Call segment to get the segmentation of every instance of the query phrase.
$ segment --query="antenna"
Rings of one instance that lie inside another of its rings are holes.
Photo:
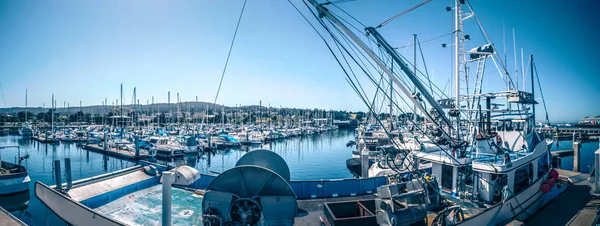
[[[521,69],[522,79],[522,83],[523,91],[525,91],[526,90],[525,77],[524,63],[523,48],[521,48]]]
[[[504,20],[502,20],[502,24],[503,38],[503,42],[504,58],[504,62],[507,62],[507,57],[506,42]]]
[[[513,47],[514,59],[515,71],[516,85],[515,89],[518,89],[518,73],[517,56],[516,45],[515,32],[514,28],[512,29],[513,33]]]

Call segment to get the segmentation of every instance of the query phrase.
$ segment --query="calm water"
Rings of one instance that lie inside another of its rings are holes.
[[[53,160],[60,160],[64,172],[64,165],[62,161],[66,158],[71,158],[73,181],[114,171],[135,165],[135,163],[127,160],[123,160],[84,150],[73,144],[60,144],[52,145],[41,144],[30,139],[17,136],[0,136],[0,146],[19,145],[21,149],[21,155],[30,154],[30,158],[21,163],[27,167],[32,182],[29,194],[25,193],[9,197],[0,197],[0,204],[29,225],[63,225],[64,223],[35,198],[33,190],[34,182],[39,181],[49,185],[54,185]],[[352,149],[345,146],[346,142],[354,139],[354,130],[341,129],[301,138],[295,138],[274,142],[270,145],[270,149],[282,156],[288,164],[291,172],[291,179],[296,180],[352,178],[351,173],[346,169],[345,160],[351,156]],[[221,151],[210,155],[190,156],[165,162],[159,160],[159,162],[171,165],[186,164],[195,168],[204,173],[208,173],[211,171],[222,172],[234,166],[236,162],[246,151],[246,149]],[[17,148],[3,149],[1,155],[4,161],[14,162],[17,155]]]
[[[594,152],[599,149],[598,142],[589,142],[581,144],[580,171],[584,173],[589,173],[594,163]],[[570,140],[563,141],[559,141],[557,147],[556,141],[552,146],[551,151],[560,150],[572,149],[573,142]],[[572,170],[573,168],[573,156],[563,157],[561,162],[562,166],[561,169]]]

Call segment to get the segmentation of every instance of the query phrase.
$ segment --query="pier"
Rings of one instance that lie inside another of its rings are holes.
[[[7,226],[24,226],[28,225],[26,224],[14,216],[10,213],[5,210],[1,207],[0,208],[0,225]]]
[[[136,155],[135,151],[124,150],[115,148],[105,148],[100,146],[96,144],[88,144],[83,146],[84,149],[103,154],[115,157],[120,158],[131,160],[135,160],[140,159],[147,158],[151,157],[147,154],[144,154],[140,153]]]
[[[600,137],[600,128],[594,128],[572,127],[544,127],[538,128],[536,130],[552,137],[559,140],[566,140],[571,139],[574,137],[579,140],[585,141],[590,140],[598,140]]]
[[[571,182],[572,184],[556,198],[547,204],[547,205],[524,222],[514,221],[507,225],[571,225],[575,226],[582,225],[594,225],[598,224],[598,213],[600,205],[600,198],[595,197],[590,194],[593,185],[588,179],[590,175],[571,171],[557,169],[561,178]]]

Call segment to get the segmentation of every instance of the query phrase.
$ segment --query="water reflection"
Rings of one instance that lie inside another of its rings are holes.
[[[285,140],[275,141],[269,144],[253,146],[245,146],[235,149],[218,150],[214,152],[197,155],[188,155],[182,158],[162,159],[155,160],[159,163],[171,166],[187,165],[195,168],[204,173],[220,173],[225,171],[230,168],[234,167],[236,162],[247,152],[256,149],[266,149],[274,151],[284,158],[288,164],[292,175],[292,179],[312,180],[321,179],[335,179],[348,178],[353,177],[346,168],[345,161],[351,154],[351,149],[346,147],[345,143],[350,140],[354,139],[354,130],[339,130],[316,134],[311,136],[290,138]]]

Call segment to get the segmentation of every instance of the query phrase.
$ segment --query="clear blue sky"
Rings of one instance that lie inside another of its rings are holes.
[[[81,99],[84,105],[100,105],[106,96],[110,103],[119,97],[119,84],[124,83],[126,104],[131,102],[133,87],[137,87],[139,100],[144,103],[155,95],[155,102],[167,102],[167,90],[172,92],[172,102],[179,91],[182,100],[194,100],[197,95],[200,100],[213,102],[229,46],[243,1],[239,0],[217,1],[65,1],[28,1],[9,0],[0,2],[0,80],[7,106],[24,106],[25,89],[29,89],[29,106],[49,105],[53,92],[60,107],[65,100],[76,106]],[[330,109],[365,110],[364,106],[344,80],[344,76],[323,43],[296,11],[284,0],[249,0],[231,57],[218,102],[225,105],[269,103],[273,106],[314,107]],[[598,42],[600,35],[599,2],[591,0],[570,1],[548,0],[515,0],[501,1],[473,0],[472,4],[497,47],[502,47],[502,23],[506,27],[509,70],[513,71],[511,29],[515,28],[518,48],[524,48],[525,55],[534,54],[552,121],[572,121],[587,115],[600,115],[600,63]],[[423,40],[451,32],[451,14],[443,9],[452,2],[448,0],[435,0],[380,29],[381,33],[395,46],[407,45],[415,32]],[[374,26],[388,18],[420,2],[421,0],[360,0],[339,5],[367,25]],[[423,44],[424,53],[435,82],[442,88],[451,75],[450,48],[441,48],[441,42],[451,43],[450,36]],[[399,51],[408,57],[412,56],[412,49]],[[302,10],[307,12],[299,0],[294,0]]]

